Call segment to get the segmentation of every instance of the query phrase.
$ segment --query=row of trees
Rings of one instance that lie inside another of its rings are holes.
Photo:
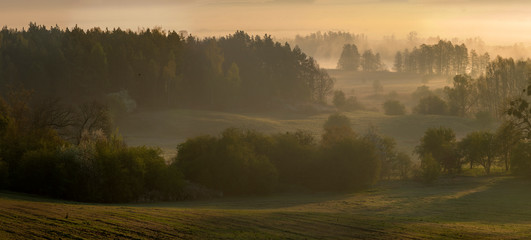
[[[426,75],[445,75],[447,76],[459,74],[470,74],[476,78],[483,74],[490,58],[487,52],[483,55],[479,55],[472,49],[469,56],[467,47],[463,44],[459,45],[455,45],[448,41],[440,40],[437,44],[431,45],[423,44],[412,50],[406,49],[403,51],[398,51],[395,56],[394,69],[398,72],[405,72],[416,73]]]
[[[480,112],[486,112],[490,113],[495,117],[500,118],[504,115],[504,111],[510,99],[523,95],[527,89],[528,80],[531,69],[531,61],[525,60],[514,61],[512,58],[506,59],[498,57],[487,65],[485,74],[477,78],[473,78],[469,75],[456,75],[453,79],[453,85],[443,88],[443,95],[444,99],[431,93],[426,89],[418,89],[423,91],[417,107],[414,111],[423,114],[449,114],[464,117],[476,114]]]
[[[344,44],[342,52],[337,64],[337,69],[347,70],[351,70],[355,71],[359,70],[371,72],[384,70],[385,66],[381,61],[379,53],[374,54],[370,49],[365,51],[360,56],[357,46],[354,44]]]
[[[330,31],[326,32],[318,32],[309,34],[305,36],[297,35],[292,42],[293,44],[298,46],[302,49],[309,55],[315,57],[319,59],[336,59],[341,53],[341,46],[348,44],[354,44],[361,47],[363,49],[367,49],[368,44],[369,44],[367,35],[361,34],[354,34],[347,32],[337,31],[339,32]]]
[[[476,166],[481,166],[484,170],[486,174],[490,173],[493,166],[498,166],[517,174],[531,176],[531,144],[528,140],[531,132],[531,125],[528,118],[531,114],[531,107],[525,98],[516,98],[509,103],[505,112],[508,117],[506,121],[501,124],[495,132],[481,131],[471,132],[458,142],[452,129],[442,127],[428,129],[420,140],[420,144],[416,147],[415,151],[421,159],[421,168],[425,174],[425,180],[432,180],[437,177],[439,173],[446,173],[453,174],[459,172],[465,166],[472,168]]]
[[[138,200],[140,198],[172,199],[178,198],[183,181],[180,171],[167,165],[161,155],[160,150],[146,147],[127,147],[116,134],[112,134],[109,112],[105,105],[94,102],[87,103],[74,107],[61,106],[54,101],[38,98],[29,91],[22,89],[10,90],[7,99],[0,98],[0,188],[72,200],[96,202],[122,202]]]
[[[407,177],[411,162],[408,155],[396,152],[394,139],[382,137],[372,129],[364,136],[358,136],[352,129],[349,119],[343,115],[335,114],[330,116],[324,126],[324,133],[321,141],[317,142],[311,134],[301,131],[283,133],[268,136],[254,131],[245,131],[238,129],[227,129],[219,137],[203,136],[190,139],[178,146],[178,153],[175,163],[183,172],[186,179],[229,194],[267,193],[279,188],[296,186],[316,190],[339,191],[356,189],[368,186],[380,178]]]
[[[322,140],[318,141],[308,132],[300,131],[269,135],[257,132],[230,128],[224,131],[219,137],[203,136],[192,138],[179,145],[176,158],[168,162],[162,159],[160,149],[143,147],[127,147],[117,134],[110,131],[109,111],[103,104],[91,103],[69,108],[61,105],[43,104],[45,100],[37,99],[27,90],[11,90],[6,102],[0,97],[0,189],[25,192],[72,200],[94,202],[123,202],[152,199],[181,199],[190,195],[186,187],[195,184],[227,194],[262,194],[294,186],[315,190],[343,191],[367,187],[379,179],[390,178],[406,178],[412,162],[407,155],[397,152],[395,143],[393,139],[380,136],[373,128],[361,137],[352,130],[350,121],[346,116],[338,114],[331,115],[324,125]]]
[[[292,48],[287,44],[282,44],[273,41],[270,35],[252,37],[241,31],[225,37],[200,39],[190,36],[182,36],[175,32],[166,32],[160,29],[149,29],[136,32],[117,29],[110,31],[97,28],[86,30],[76,27],[72,29],[48,28],[31,23],[27,29],[19,30],[4,28],[0,31],[0,87],[9,84],[18,83],[39,93],[57,96],[67,100],[81,102],[123,90],[127,90],[140,106],[172,106],[217,108],[234,107],[271,107],[281,103],[314,102],[323,102],[333,87],[333,81],[325,71],[319,67],[315,60],[302,52],[298,47]]]

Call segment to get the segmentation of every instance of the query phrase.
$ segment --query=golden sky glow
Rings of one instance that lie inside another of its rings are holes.
[[[100,0],[51,0],[47,1],[29,0],[10,1],[0,0],[0,25],[16,28],[27,26],[30,21],[50,26],[70,27],[76,25],[85,28],[90,28],[95,26],[113,28],[134,29],[158,26],[171,30],[186,30],[195,35],[203,36],[228,34],[238,30],[244,30],[254,34],[268,33],[278,37],[292,37],[296,34],[303,34],[318,31],[338,30],[367,34],[371,39],[393,34],[401,37],[412,31],[417,31],[420,36],[465,37],[481,37],[489,43],[508,44],[518,42],[531,43],[531,2],[514,0],[504,1],[482,1],[476,0],[460,1],[382,0],[378,1],[360,0],[349,1],[345,0],[269,0],[157,0],[153,1],[125,0],[106,1]]]

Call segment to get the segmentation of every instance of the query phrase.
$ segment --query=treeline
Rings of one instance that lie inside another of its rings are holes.
[[[488,63],[485,74],[477,78],[473,78],[468,75],[456,75],[453,79],[453,86],[448,86],[444,88],[444,100],[428,91],[424,91],[423,96],[419,101],[419,104],[415,110],[417,113],[426,114],[439,114],[443,115],[447,114],[465,117],[482,113],[489,113],[494,117],[499,118],[504,115],[504,109],[510,99],[526,94],[530,69],[531,71],[531,62],[522,60],[516,61],[510,58],[508,59],[497,57],[496,59]]]
[[[58,198],[89,202],[125,202],[141,199],[177,199],[180,195],[180,189],[184,182],[180,171],[166,164],[159,149],[140,147],[128,147],[112,132],[108,107],[96,102],[90,102],[71,107],[61,105],[56,101],[40,98],[23,89],[11,89],[6,100],[0,99],[0,189],[38,194]]]
[[[502,119],[504,116],[504,110],[511,99],[527,94],[529,81],[529,74],[531,71],[531,62],[528,60],[520,60],[516,61],[511,58],[503,58],[498,56],[493,60],[487,63],[483,74],[476,78],[466,74],[454,75],[452,85],[439,89],[431,90],[426,86],[419,86],[416,91],[412,93],[412,98],[419,102],[412,110],[413,113],[423,114],[444,115],[453,115],[463,117],[486,117]],[[391,105],[384,106],[385,112],[391,112],[403,107],[395,103]]]
[[[175,164],[183,171],[185,178],[211,188],[223,191],[228,194],[246,194],[267,193],[280,189],[304,188],[309,190],[340,191],[359,189],[369,186],[381,178],[407,178],[411,165],[411,160],[407,154],[397,152],[394,140],[378,135],[373,129],[363,136],[359,136],[352,130],[349,119],[345,115],[335,114],[330,116],[324,126],[324,133],[321,141],[316,141],[312,135],[303,131],[290,132],[271,135],[265,135],[260,132],[237,129],[227,129],[219,137],[207,136],[202,136],[190,139],[179,145]]]
[[[482,167],[486,175],[490,174],[493,168],[501,168],[506,172],[510,172],[516,175],[531,177],[531,144],[528,139],[531,137],[531,124],[529,120],[531,112],[531,106],[528,101],[520,97],[517,97],[508,102],[504,107],[505,121],[494,131],[476,131],[469,133],[464,137],[458,141],[452,129],[443,127],[427,129],[424,135],[420,140],[420,144],[415,148],[415,152],[421,160],[421,164],[417,176],[423,180],[429,182],[434,180],[442,174],[448,174],[453,175],[458,174],[466,168]]]
[[[421,164],[418,176],[423,180],[429,182],[434,180],[442,174],[448,174],[452,175],[460,173],[465,168],[481,167],[487,175],[491,173],[491,169],[495,167],[501,168],[508,172],[518,175],[531,176],[531,144],[526,140],[527,136],[521,132],[523,126],[519,125],[524,119],[516,117],[517,120],[504,122],[495,132],[485,131],[477,131],[469,133],[461,140],[457,142],[455,134],[452,129],[443,127],[437,128],[431,128],[426,131],[415,151],[421,160]]]
[[[357,46],[354,44],[344,44],[342,52],[337,64],[337,69],[357,71],[360,70],[370,72],[377,71],[381,71],[385,70],[385,65],[381,62],[380,53],[374,53],[370,49],[365,51],[360,56]]]
[[[449,41],[440,40],[437,44],[431,45],[422,44],[419,48],[415,47],[410,52],[407,48],[403,51],[398,51],[395,56],[394,69],[398,72],[405,72],[416,73],[426,75],[447,75],[466,74],[469,63],[468,49],[464,44],[456,45]],[[487,52],[485,55],[480,58],[476,55],[471,61],[474,61],[470,64],[475,67],[474,72],[480,71],[483,69],[481,65],[486,63],[489,61]]]
[[[189,199],[224,195],[264,194],[282,190],[301,189],[324,191],[344,191],[368,187],[380,179],[407,178],[412,165],[409,156],[396,150],[396,145],[393,139],[381,136],[372,128],[366,135],[358,135],[352,130],[350,121],[345,115],[332,114],[324,125],[324,133],[320,142],[307,132],[299,131],[267,135],[254,131],[229,128],[219,136],[203,136],[192,138],[179,145],[177,157],[169,161],[164,160],[159,149],[144,147],[128,147],[110,128],[108,108],[96,103],[88,103],[72,108],[63,107],[59,105],[39,105],[42,99],[31,100],[31,94],[24,90],[12,91],[6,100],[0,99],[0,189],[37,194],[58,198],[89,202],[118,202]]]
[[[368,37],[363,34],[355,34],[347,32],[337,31],[339,32],[329,31],[327,32],[318,32],[309,34],[305,36],[297,35],[293,41],[293,44],[299,46],[306,53],[311,56],[321,59],[336,59],[341,54],[341,50],[340,46],[344,46],[346,44],[354,44],[363,48],[366,49],[368,45]]]
[[[287,103],[314,102],[323,102],[333,87],[333,81],[325,71],[319,67],[315,60],[303,53],[298,47],[292,48],[287,44],[281,44],[272,40],[271,36],[252,36],[240,31],[226,37],[199,39],[192,36],[182,36],[175,32],[166,32],[159,29],[149,29],[136,32],[118,29],[106,30],[95,28],[86,31],[77,27],[70,29],[48,28],[31,23],[27,29],[19,30],[4,28],[0,31],[0,86],[11,84],[21,84],[28,89],[33,89],[38,93],[61,97],[70,101],[84,102],[88,99],[99,98],[107,94],[127,90],[134,100],[141,106],[169,106],[215,108],[241,107],[268,108]]]

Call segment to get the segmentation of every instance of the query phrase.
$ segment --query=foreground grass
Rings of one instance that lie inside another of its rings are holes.
[[[10,194],[0,194],[0,239],[21,239],[36,238],[99,239],[103,238],[120,239],[142,239],[147,238],[170,239],[178,238],[189,239],[350,239],[354,238],[373,239],[420,239],[433,238],[454,239],[458,238],[473,239],[519,239],[531,237],[531,190],[531,184],[528,180],[505,177],[463,177],[443,180],[431,186],[414,183],[393,182],[381,184],[370,190],[348,194],[304,194],[233,198],[204,201],[129,205],[94,205],[53,201]]]

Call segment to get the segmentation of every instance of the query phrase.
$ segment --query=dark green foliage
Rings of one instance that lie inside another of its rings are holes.
[[[531,144],[526,142],[519,142],[515,147],[510,158],[511,164],[511,172],[517,175],[531,177]]]
[[[351,96],[347,98],[345,96],[344,92],[340,90],[338,90],[334,92],[333,101],[334,106],[339,110],[348,111],[360,110],[364,108],[358,101],[355,96]]]
[[[360,54],[359,54],[357,46],[354,44],[344,44],[343,49],[337,65],[338,70],[339,69],[346,70],[352,70],[357,71],[360,65]]]
[[[506,114],[510,117],[514,126],[517,130],[521,132],[522,136],[527,138],[531,137],[531,107],[528,101],[522,98],[517,98],[510,101]]]
[[[453,79],[453,88],[445,87],[444,89],[448,97],[449,112],[454,115],[464,117],[468,115],[472,107],[476,102],[477,98],[476,88],[475,84],[470,76],[466,75],[456,75]]]
[[[468,66],[468,52],[467,48],[464,44],[458,45],[454,45],[449,41],[440,40],[437,44],[433,45],[422,44],[418,48],[416,47],[410,52],[407,48],[403,53],[395,55],[395,66],[403,66],[402,68],[404,72],[411,72],[426,75],[446,75],[465,74]]]
[[[270,154],[268,154],[272,163],[274,164],[278,171],[279,177],[279,181],[282,185],[291,186],[297,185],[312,188],[312,184],[315,184],[316,171],[315,167],[317,158],[316,156],[318,146],[311,134],[300,130],[293,133],[289,132],[272,136],[274,145]]]
[[[530,61],[519,60],[517,61],[511,58],[503,58],[499,56],[495,59],[488,63],[485,75],[477,80],[478,82],[478,105],[482,111],[487,111],[493,114],[494,117],[500,118],[505,114],[504,110],[506,109],[507,100],[522,96],[520,95],[525,92],[529,83]],[[512,101],[510,107],[515,107],[516,102]]]
[[[346,138],[322,147],[321,158],[318,164],[320,167],[320,173],[321,173],[317,187],[324,190],[352,190],[367,187],[371,185],[377,181],[379,177],[380,163],[374,149],[374,145],[366,141],[353,138]]]
[[[277,183],[282,188],[300,187],[317,190],[350,190],[366,187],[378,180],[381,162],[376,153],[376,147],[373,142],[363,139],[358,139],[351,128],[349,119],[345,115],[333,114],[324,125],[325,132],[321,144],[317,144],[311,134],[302,131],[290,132],[268,136],[252,131],[245,131],[230,128],[224,131],[220,137],[203,136],[190,139],[179,145],[175,165],[182,170],[186,179],[203,185],[209,188],[222,191],[227,194],[259,194],[268,193],[277,189]]]
[[[459,142],[459,150],[465,161],[469,163],[471,168],[476,164],[481,165],[484,169],[486,174],[490,173],[491,166],[495,163],[496,159],[499,154],[499,144],[500,144],[497,140],[495,135],[489,132],[471,132],[464,138]]]
[[[360,64],[363,71],[371,72],[383,70],[383,65],[381,61],[379,53],[374,54],[371,50],[366,50],[362,55]]]
[[[398,153],[395,157],[394,165],[393,167],[397,173],[400,179],[408,179],[409,176],[412,169],[413,163],[409,155],[403,152],[398,152]]]
[[[438,115],[446,115],[448,112],[448,106],[446,102],[444,100],[437,96],[432,95],[430,96],[424,97],[420,99],[418,104],[413,110],[414,112],[419,114]]]
[[[452,129],[441,127],[439,128],[431,128],[427,129],[424,135],[420,140],[420,144],[415,148],[415,152],[420,156],[418,157],[425,158],[429,154],[442,168],[445,172],[451,173],[459,170],[461,166],[457,154],[457,146],[455,134]]]
[[[432,154],[426,154],[421,160],[420,172],[420,176],[419,176],[421,181],[428,183],[430,183],[434,181],[440,176],[441,172],[441,167],[439,163],[430,155]]]
[[[184,175],[187,179],[213,189],[220,190],[228,194],[249,194],[270,193],[276,186],[278,175],[277,170],[267,157],[262,151],[266,151],[269,140],[268,137],[249,131],[245,132],[238,129],[227,129],[222,134],[220,138],[205,136],[190,139],[178,146],[178,154],[176,158],[176,164],[183,171]]]
[[[347,139],[355,138],[356,135],[352,129],[350,121],[347,116],[337,113],[329,116],[327,120],[323,126],[325,132],[322,136],[322,145],[330,145],[335,143]]]
[[[414,101],[418,101],[423,98],[426,97],[433,95],[435,95],[429,88],[428,86],[424,85],[418,87],[417,88],[411,95],[411,96]]]
[[[505,170],[509,172],[510,166],[510,160],[513,150],[517,143],[523,139],[522,134],[516,127],[515,123],[506,121],[501,124],[498,128],[496,132],[496,141],[498,145],[500,157],[503,162],[505,166]]]
[[[384,102],[383,106],[385,114],[388,115],[404,115],[406,112],[405,105],[401,103],[397,100],[389,100],[385,102]]]
[[[143,147],[128,148],[115,134],[110,136],[106,133],[110,127],[108,112],[105,106],[97,103],[82,105],[78,113],[72,113],[45,101],[38,104],[30,102],[31,94],[25,90],[10,91],[8,103],[0,105],[0,115],[9,120],[0,133],[0,188],[31,193],[72,200],[95,202],[126,202],[144,199],[177,199],[182,185],[182,175],[177,169],[168,166],[160,155],[160,150]],[[57,133],[61,132],[71,132],[62,137]]]
[[[338,90],[334,92],[333,101],[334,106],[336,106],[338,108],[343,108],[346,104],[346,98],[344,92],[340,90]]]
[[[389,180],[394,177],[406,178],[409,170],[410,164],[408,161],[411,161],[408,156],[401,152],[397,152],[396,147],[396,143],[394,139],[389,137],[382,136],[378,133],[376,128],[370,127],[368,133],[362,138],[366,141],[370,143],[374,146],[374,150],[380,166],[380,179],[385,179]]]
[[[403,72],[404,70],[404,61],[402,53],[399,51],[397,51],[397,53],[395,55],[394,65],[393,66],[395,71],[398,72]]]
[[[97,28],[86,30],[76,27],[64,30],[57,27],[48,28],[31,23],[27,30],[20,31],[4,27],[0,32],[1,37],[0,65],[1,93],[5,93],[4,83],[16,83],[43,95],[53,95],[69,101],[78,103],[93,99],[99,99],[110,93],[126,90],[139,105],[145,107],[168,107],[172,106],[213,108],[222,109],[230,107],[267,108],[276,107],[280,104],[306,102],[323,102],[332,89],[333,81],[324,70],[319,68],[316,62],[297,48],[292,49],[288,44],[281,44],[272,40],[271,36],[252,36],[240,31],[225,37],[200,40],[191,36],[185,39],[175,32],[167,32],[156,28],[135,32],[118,29],[104,30]]]

